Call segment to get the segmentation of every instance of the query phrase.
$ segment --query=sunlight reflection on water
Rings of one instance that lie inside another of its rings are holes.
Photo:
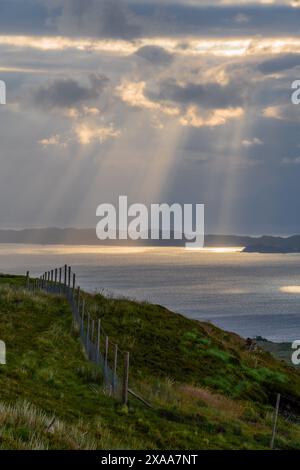
[[[0,245],[0,271],[10,273],[25,273],[28,268],[32,275],[38,275],[46,270],[67,264],[72,265],[82,288],[91,291],[104,291],[113,295],[145,300],[166,306],[193,318],[212,322],[228,330],[234,331],[244,336],[253,336],[260,335],[275,340],[295,340],[300,336],[300,255],[242,253],[235,251],[220,251],[186,250],[182,248],[126,248],[82,246],[62,246]]]

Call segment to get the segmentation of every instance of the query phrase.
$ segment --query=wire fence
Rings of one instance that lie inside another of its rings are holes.
[[[118,345],[110,339],[109,335],[105,331],[100,319],[95,320],[87,309],[85,300],[81,292],[80,288],[76,283],[76,274],[72,270],[70,266],[65,265],[62,267],[47,271],[37,279],[31,279],[28,271],[26,275],[26,288],[34,293],[42,291],[52,294],[65,296],[71,308],[73,317],[74,326],[78,329],[81,342],[87,358],[101,370],[105,389],[110,394],[127,405],[128,401],[128,393],[133,393],[129,388],[129,371],[130,353],[120,349]]]
[[[276,393],[278,394],[274,394],[274,398],[273,400],[275,405],[273,415],[272,434],[270,444],[270,449],[278,449],[278,445],[277,440],[281,435],[281,428],[277,429],[278,427],[278,417],[282,418],[286,423],[291,424],[295,424],[300,425],[300,406],[299,401],[292,397],[281,393]]]
[[[45,272],[39,279],[31,279],[28,271],[26,277],[26,285],[27,289],[33,292],[44,291],[48,293],[62,295],[67,299],[72,311],[74,324],[78,329],[82,345],[86,355],[89,360],[102,370],[103,384],[110,394],[127,405],[129,394],[141,402],[148,407],[153,408],[151,404],[140,395],[129,388],[129,369],[130,353],[120,349],[117,344],[112,341],[103,328],[100,319],[95,320],[88,311],[85,300],[81,292],[80,287],[76,285],[76,275],[72,271],[70,266],[64,265],[63,267]],[[280,417],[290,424],[300,424],[300,402],[293,397],[278,393],[274,395],[274,405],[273,420],[270,447],[272,449],[276,448],[276,439],[278,436],[278,417]]]

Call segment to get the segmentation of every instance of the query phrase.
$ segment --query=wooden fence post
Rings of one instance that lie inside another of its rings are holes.
[[[61,289],[62,273],[62,269],[60,266],[59,271],[59,284],[58,289],[59,293],[61,293]]]
[[[77,274],[73,273],[72,289],[72,298],[74,302],[75,300],[75,291],[76,279],[76,275]]]
[[[127,406],[128,402],[128,395],[129,377],[129,369],[130,353],[128,352],[125,353],[124,370],[124,374],[123,393],[123,404]]]
[[[54,282],[55,292],[57,289],[57,279],[58,271],[56,267],[55,271],[55,275]]]
[[[84,334],[84,323],[85,307],[85,300],[83,299],[82,303],[82,307],[81,322],[81,329]]]
[[[79,313],[80,298],[80,286],[78,286],[77,289],[77,296],[76,294],[77,302],[77,307]]]
[[[71,281],[71,268],[69,265],[68,270],[68,292],[67,290],[68,294],[68,298],[70,297]]]
[[[104,364],[104,376],[105,384],[107,383],[108,375],[108,359],[109,343],[109,339],[107,335],[105,338],[105,347]]]
[[[86,349],[88,357],[89,359],[89,351],[90,347],[89,349],[90,335],[90,315],[88,312],[87,318],[88,316],[87,326],[86,343]]]
[[[92,320],[91,333],[91,340],[93,343],[94,337],[94,320]]]
[[[93,319],[91,322],[91,360],[94,361],[95,361],[96,357],[95,359],[94,355],[95,350],[94,345],[94,325],[95,323]]]
[[[118,346],[119,345],[115,344],[114,355],[114,359],[113,376],[113,392],[115,396],[116,392],[117,386],[116,388],[117,382],[117,371],[118,353]]]
[[[29,271],[27,271],[26,274],[26,288],[28,291],[29,287]]]
[[[67,284],[67,265],[64,265],[64,291],[66,294]]]
[[[274,445],[276,433],[276,429],[278,417],[279,410],[280,404],[281,395],[278,393],[277,395],[275,411],[274,410],[273,424],[272,435],[270,444],[270,448],[273,450],[274,449]]]
[[[101,319],[98,319],[97,337],[97,363],[99,363],[100,353],[100,346],[101,330]]]

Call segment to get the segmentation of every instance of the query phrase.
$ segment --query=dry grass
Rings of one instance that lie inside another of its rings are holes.
[[[231,417],[237,418],[241,417],[244,411],[244,406],[241,402],[235,401],[225,396],[213,393],[208,389],[184,385],[179,388],[182,394],[190,400],[191,398],[199,400],[205,404],[205,405],[213,408],[219,412]]]
[[[0,436],[1,438],[0,449],[10,448],[14,447],[18,449],[37,450],[45,450],[49,448],[64,448],[76,450],[94,450],[97,446],[95,440],[90,437],[87,429],[80,421],[77,426],[66,424],[54,416],[48,416],[43,412],[31,404],[25,401],[20,401],[13,405],[7,405],[0,402]]]

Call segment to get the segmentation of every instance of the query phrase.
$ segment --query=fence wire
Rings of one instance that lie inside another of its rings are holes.
[[[80,287],[76,285],[76,276],[68,265],[65,266],[46,272],[38,279],[31,280],[27,271],[27,278],[26,285],[32,292],[43,291],[53,294],[62,295],[67,299],[72,311],[73,321],[78,330],[81,343],[88,360],[94,364],[101,371],[103,379],[103,383],[107,391],[127,405],[129,389],[128,385],[129,375],[129,353],[121,350],[116,343],[112,342],[102,326],[100,318],[96,321],[92,317],[86,308],[85,301],[82,297],[80,291]]]

